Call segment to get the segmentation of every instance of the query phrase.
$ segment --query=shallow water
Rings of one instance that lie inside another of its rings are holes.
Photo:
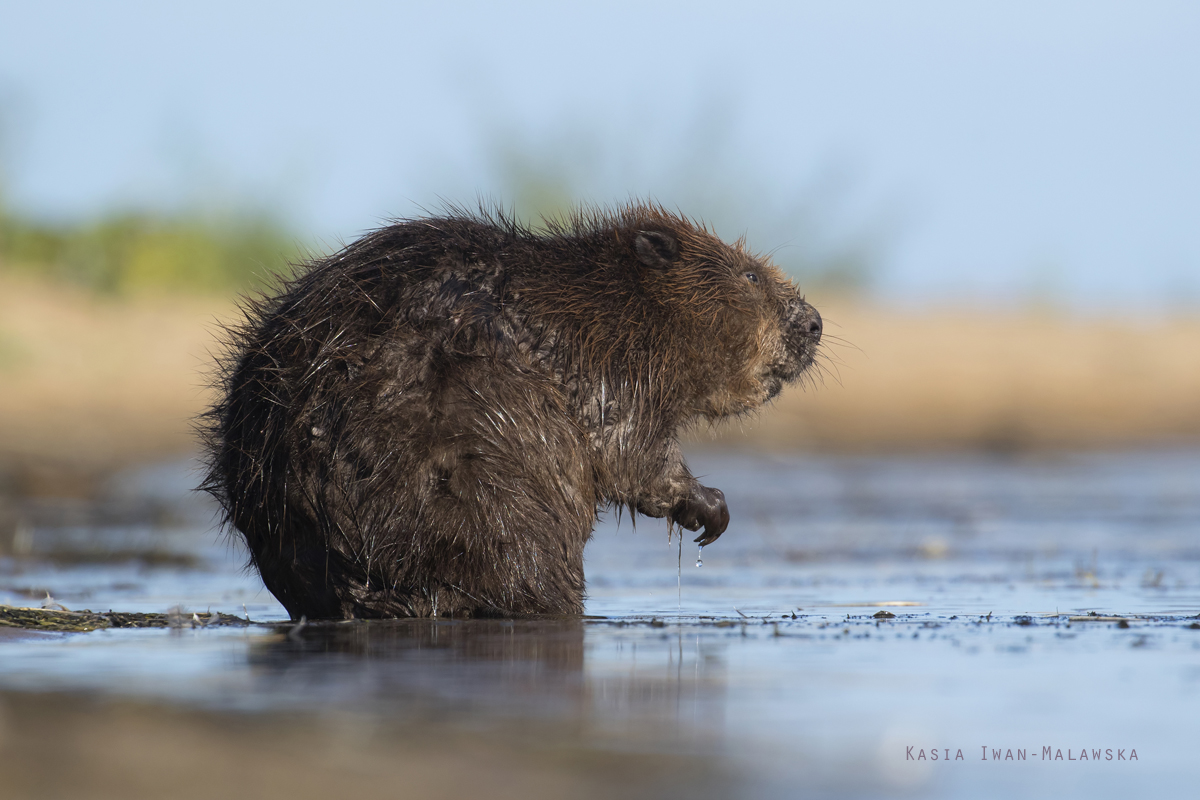
[[[237,613],[270,624],[239,629],[112,630],[0,640],[0,690],[81,692],[263,717],[301,712],[319,721],[349,715],[361,725],[414,724],[570,743],[591,752],[696,757],[721,772],[723,792],[739,796],[1128,797],[1152,790],[1184,797],[1200,776],[1200,722],[1200,610],[1200,452],[1194,450],[1066,457],[777,458],[696,454],[692,469],[726,492],[733,519],[728,533],[704,550],[701,568],[689,536],[681,552],[659,521],[604,521],[587,553],[589,596],[586,620],[356,623],[294,626],[254,576],[241,569],[243,554],[211,527],[212,510],[188,490],[194,479],[185,463],[124,475],[100,510],[27,507],[0,566],[0,602],[37,606],[47,594],[69,608]],[[1070,620],[1091,612],[1132,617],[1128,623]],[[681,772],[679,787],[698,780]]]

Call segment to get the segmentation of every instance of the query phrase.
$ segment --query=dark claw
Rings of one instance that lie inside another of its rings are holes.
[[[722,490],[706,487],[696,484],[691,496],[677,504],[672,510],[670,517],[673,522],[691,531],[695,531],[703,527],[705,531],[693,541],[703,546],[710,544],[718,538],[726,529],[730,519],[727,505]]]

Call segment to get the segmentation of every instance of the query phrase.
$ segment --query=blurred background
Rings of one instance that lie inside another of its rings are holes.
[[[1200,424],[1200,10],[1183,2],[825,3],[521,3],[369,3],[209,3],[202,7],[118,1],[105,4],[7,5],[0,13],[0,456],[10,487],[66,490],[75,476],[194,449],[189,420],[208,402],[206,383],[220,323],[232,318],[237,295],[263,286],[304,255],[326,253],[391,219],[435,212],[446,203],[497,202],[534,223],[576,204],[650,198],[707,222],[726,238],[742,236],[796,277],[828,321],[826,355],[816,385],[790,392],[760,418],[696,436],[712,446],[865,451],[1124,447],[1197,440]]]
[[[1200,5],[1162,0],[664,3],[106,2],[0,3],[0,751],[0,797],[305,797],[409,786],[420,797],[681,797],[1086,796],[1185,795],[1195,784],[1200,589]],[[616,204],[649,198],[747,241],[794,276],[827,322],[820,370],[756,417],[693,433],[691,466],[726,491],[735,524],[715,548],[663,548],[667,525],[601,523],[587,554],[589,620],[293,627],[198,494],[192,421],[207,406],[221,326],[237,319],[237,298],[385,223],[455,204],[501,203],[534,225],[579,203]],[[1146,769],[943,770],[904,762],[904,746],[1034,745],[1141,747]],[[159,613],[172,631],[37,632],[5,626],[12,607],[42,604],[41,621],[63,608]],[[206,627],[216,614],[254,625]]]

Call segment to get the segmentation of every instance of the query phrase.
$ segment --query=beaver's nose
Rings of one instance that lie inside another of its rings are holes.
[[[818,311],[810,305],[808,308],[808,319],[805,325],[806,330],[813,339],[815,344],[821,337],[823,329],[822,319]]]

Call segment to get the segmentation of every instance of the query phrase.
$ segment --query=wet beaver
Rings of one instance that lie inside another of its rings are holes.
[[[222,378],[223,396],[206,417],[207,472],[203,487],[220,501],[227,523],[241,532],[265,584],[294,618],[580,614],[584,595],[583,553],[600,509],[611,504],[703,532],[695,541],[708,545],[725,531],[730,516],[722,493],[692,478],[676,440],[681,428],[699,419],[716,420],[756,409],[811,365],[821,334],[821,318],[778,269],[738,244],[727,246],[705,228],[653,205],[633,204],[614,211],[586,210],[535,233],[501,212],[454,213],[389,225],[306,267],[277,296],[249,302],[244,324],[233,332]]]

